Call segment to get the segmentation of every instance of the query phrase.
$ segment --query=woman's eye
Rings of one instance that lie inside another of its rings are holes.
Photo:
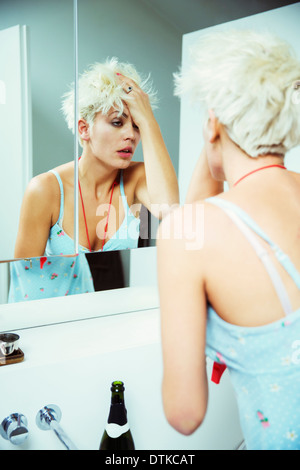
[[[115,126],[121,126],[122,125],[122,121],[118,120],[119,121],[112,121],[112,124]]]

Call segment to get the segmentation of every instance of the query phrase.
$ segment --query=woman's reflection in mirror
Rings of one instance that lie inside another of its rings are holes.
[[[153,111],[156,104],[156,95],[148,76],[145,80],[131,64],[119,62],[115,57],[103,63],[95,63],[80,76],[78,84],[78,133],[82,150],[78,165],[79,181],[79,254],[137,248],[140,224],[139,213],[142,205],[158,218],[164,216],[159,207],[167,208],[177,204],[179,200],[176,174]],[[21,210],[19,227],[15,249],[15,258],[45,257],[74,254],[74,159],[70,154],[70,161],[33,178],[26,189]],[[65,295],[73,290],[75,281],[63,282],[63,277],[71,279],[70,275],[77,266],[76,281],[81,277],[87,280],[79,291],[87,292],[93,289],[89,266],[84,255],[72,258],[69,267],[56,265],[55,279],[60,278],[61,286],[58,293],[53,288],[53,295]],[[33,270],[18,267],[12,262],[11,297],[15,301],[24,299],[18,297],[17,288],[26,274],[32,278]],[[62,108],[69,128],[74,132],[74,90],[70,89],[64,96]],[[132,157],[140,140],[142,144],[144,162],[134,162]],[[39,298],[37,292],[26,298]],[[48,289],[55,284],[48,279]]]

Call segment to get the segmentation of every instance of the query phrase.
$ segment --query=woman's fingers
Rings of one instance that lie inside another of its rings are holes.
[[[134,89],[135,87],[138,88],[138,85],[132,81],[132,80],[127,77],[126,77],[119,73],[115,74],[120,77],[120,84],[121,84],[124,90],[127,94],[131,93]]]
[[[116,73],[120,81],[120,84],[127,95],[128,99],[124,98],[124,102],[126,103],[128,107],[135,124],[139,127],[145,119],[148,120],[153,117],[152,114],[152,110],[149,99],[148,95],[138,86],[138,84],[131,79],[119,73]]]

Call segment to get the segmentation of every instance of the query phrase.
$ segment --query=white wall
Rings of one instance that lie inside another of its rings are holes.
[[[0,209],[1,230],[0,259],[10,259],[14,257],[14,246],[19,220],[19,213],[25,188],[31,176],[32,149],[31,144],[31,105],[30,88],[28,82],[29,74],[27,56],[27,34],[26,27],[19,25],[0,31],[0,78],[4,91],[0,105],[0,154],[1,158],[0,187],[1,200]],[[5,272],[1,269],[3,277]]]
[[[291,5],[237,20],[229,22],[184,35],[183,39],[182,68],[187,67],[189,62],[189,48],[202,34],[212,31],[234,29],[253,29],[261,31],[267,30],[276,34],[289,42],[294,48],[299,57],[300,31],[299,27],[300,9],[300,3]],[[184,97],[181,102],[180,135],[179,181],[181,201],[184,202],[190,180],[201,150],[203,146],[202,125],[203,116],[202,111],[192,106],[187,97]],[[298,146],[286,155],[286,165],[290,170],[300,172],[300,150]]]

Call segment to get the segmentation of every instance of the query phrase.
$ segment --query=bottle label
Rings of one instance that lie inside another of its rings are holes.
[[[123,425],[119,425],[115,423],[107,423],[106,427],[106,431],[108,435],[112,438],[117,438],[128,431],[129,429],[129,424],[127,423]]]

